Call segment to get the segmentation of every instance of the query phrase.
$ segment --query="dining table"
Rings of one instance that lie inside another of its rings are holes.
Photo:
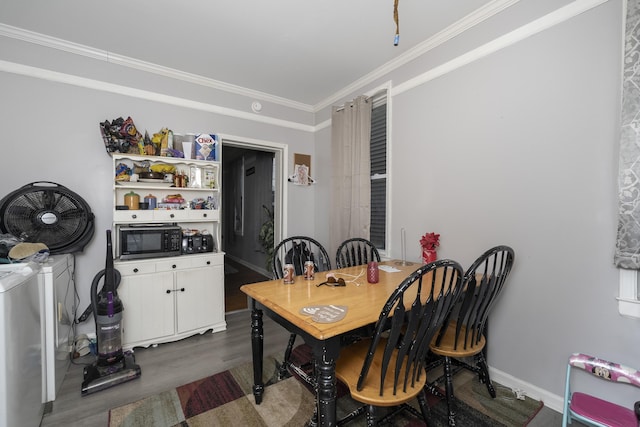
[[[335,426],[337,421],[336,408],[336,386],[335,365],[345,337],[376,322],[384,305],[392,293],[409,275],[423,264],[391,260],[379,262],[378,283],[368,283],[367,265],[350,267],[315,273],[313,280],[297,275],[292,284],[286,284],[280,279],[242,285],[241,290],[251,299],[251,338],[254,381],[253,392],[256,404],[262,403],[264,391],[262,376],[263,362],[263,313],[291,332],[300,336],[311,347],[315,363],[316,399],[316,409],[311,424],[323,426]],[[345,286],[336,286],[332,283],[319,286],[331,276],[344,279]],[[343,310],[344,317],[336,321],[330,316]],[[322,307],[328,308],[329,317],[316,310]]]

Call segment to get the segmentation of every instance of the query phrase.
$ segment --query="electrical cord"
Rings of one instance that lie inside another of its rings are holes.
[[[352,278],[351,280],[347,280],[344,282],[349,283],[353,283],[357,285],[355,286],[360,286],[360,283],[356,281],[363,276],[365,272],[365,269],[362,269],[358,275],[353,275],[346,273],[342,273],[338,272],[330,273],[326,276],[329,277],[329,275],[333,276],[338,275],[347,276]]]

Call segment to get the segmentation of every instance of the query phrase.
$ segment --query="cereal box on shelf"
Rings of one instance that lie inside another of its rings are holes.
[[[213,134],[197,134],[195,137],[195,158],[199,160],[204,160],[215,161],[219,159],[218,152],[218,139],[217,135]]]

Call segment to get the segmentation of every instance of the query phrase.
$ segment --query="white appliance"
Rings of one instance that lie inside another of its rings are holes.
[[[0,264],[0,427],[25,426],[23,427],[40,426],[44,409],[43,396],[43,332],[41,314],[43,310],[43,290],[38,275],[41,266],[34,263]]]
[[[46,263],[40,264],[41,269],[39,277],[44,289],[44,321],[43,325],[45,338],[43,356],[45,372],[45,381],[43,391],[43,401],[47,402],[55,400],[71,361],[71,354],[74,337],[73,325],[75,292],[74,279],[74,257],[70,254],[62,254],[49,257]]]

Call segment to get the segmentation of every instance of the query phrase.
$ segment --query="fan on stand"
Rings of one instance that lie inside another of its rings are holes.
[[[48,247],[51,254],[81,252],[94,235],[94,216],[88,204],[78,195],[62,185],[47,181],[28,184],[10,193],[0,201],[0,230],[4,233],[8,233],[21,239],[26,242],[43,243]]]

